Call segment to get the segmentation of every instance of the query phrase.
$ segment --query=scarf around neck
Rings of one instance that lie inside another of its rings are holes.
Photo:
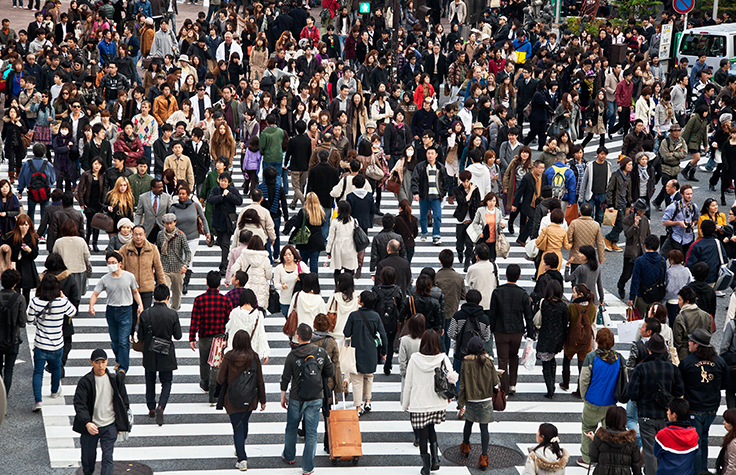
[[[178,235],[180,231],[175,226],[171,233],[170,233],[164,229],[164,240],[161,252],[163,254],[167,254],[169,246]]]

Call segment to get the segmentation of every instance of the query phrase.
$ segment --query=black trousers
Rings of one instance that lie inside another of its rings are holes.
[[[139,292],[140,294],[144,310],[150,308],[153,302],[153,291],[148,292]],[[133,306],[133,319],[134,323],[131,327],[131,336],[135,333],[137,326],[136,322],[138,321],[138,313],[137,315],[138,305],[134,299]]]
[[[666,184],[671,180],[676,178],[676,176],[672,176],[664,173],[662,173],[661,180],[662,187],[659,193],[653,200],[653,204],[657,206],[661,205],[664,200],[665,202],[666,194]]]
[[[231,242],[231,233],[223,231],[217,231],[217,237],[216,244],[220,247],[221,251],[221,259],[219,269],[222,274],[227,270],[230,246]]]
[[[473,258],[474,244],[466,232],[470,224],[471,223],[460,223],[456,225],[456,243],[457,257],[460,262],[471,262]]]
[[[530,131],[526,138],[523,141],[524,145],[529,145],[536,135],[538,138],[538,150],[541,151],[546,141],[546,131],[547,125],[545,121],[530,121]],[[519,126],[521,128],[521,122]]]
[[[392,368],[394,350],[393,343],[397,333],[397,329],[395,328],[391,331],[386,330],[386,334],[388,343],[386,346],[387,350],[385,357],[384,370],[391,370]]]
[[[533,216],[527,216],[522,211],[522,220],[526,219],[524,226],[520,232],[518,238],[519,241],[524,242],[528,239],[532,231],[534,221]]]
[[[630,121],[631,107],[621,107],[621,111],[618,113],[619,117],[619,121],[613,128],[609,130],[609,134],[613,135],[612,134],[622,129],[623,129],[624,133],[624,137],[629,132],[630,128]]]
[[[618,289],[625,289],[626,284],[631,278],[633,271],[635,259],[624,257],[623,264],[623,270],[618,282]]]

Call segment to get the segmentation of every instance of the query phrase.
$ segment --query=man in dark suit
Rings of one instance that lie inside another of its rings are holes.
[[[60,22],[55,26],[54,31],[54,35],[55,43],[58,45],[65,41],[66,36],[68,32],[73,32],[73,28],[68,22],[68,13],[61,13],[60,18]]]
[[[524,119],[523,109],[530,103],[537,88],[537,80],[532,78],[532,74],[531,67],[528,66],[522,70],[522,76],[517,81],[516,85],[518,89],[517,102],[517,108],[516,112],[518,119],[518,126],[521,131]],[[519,137],[520,141],[523,137]]]
[[[527,173],[522,180],[517,189],[513,199],[512,212],[520,209],[522,215],[526,216],[526,224],[519,234],[517,241],[520,245],[524,246],[532,230],[534,219],[535,197],[541,194],[541,178],[545,169],[544,161],[538,160],[534,162],[534,166],[531,173]]]
[[[35,13],[35,21],[30,22],[26,31],[28,35],[28,38],[32,39],[36,39],[36,29],[43,27],[43,14],[40,10]],[[37,11],[39,9],[38,2],[40,0],[37,0],[37,4],[36,9]],[[30,8],[31,5],[29,3],[29,10]]]
[[[446,60],[445,55],[441,53],[440,43],[433,44],[432,50],[427,52],[427,53],[424,57],[423,62],[425,71],[430,77],[430,82],[437,93],[439,94],[440,86],[442,84],[447,71]]]
[[[291,178],[294,194],[290,206],[292,210],[296,209],[296,204],[298,200],[302,202],[302,206],[305,200],[303,192],[307,179],[309,164],[312,152],[311,139],[305,134],[306,130],[306,123],[300,119],[296,124],[297,135],[290,139],[285,156],[284,167],[288,168],[291,172]]]
[[[334,203],[334,199],[329,192],[338,184],[340,179],[337,169],[328,163],[330,152],[327,150],[322,150],[318,153],[319,163],[309,170],[306,193],[315,192],[325,212],[326,216],[331,216]],[[327,239],[329,228],[329,220],[325,220],[322,230],[323,238]]]
[[[195,127],[192,133],[192,140],[187,142],[187,147],[184,152],[190,159],[194,171],[195,181],[195,188],[198,192],[204,184],[206,177],[210,170],[211,159],[210,154],[209,144],[203,140],[204,132],[201,128]]]
[[[296,39],[300,38],[301,31],[307,24],[307,18],[309,18],[309,14],[303,7],[301,1],[298,1],[296,7],[292,8],[287,14],[293,19],[293,25],[291,30],[294,37]]]
[[[237,189],[230,182],[230,173],[224,172],[218,176],[218,182],[219,186],[212,189],[207,201],[214,206],[213,214],[212,227],[215,231],[217,235],[217,244],[221,249],[221,259],[219,267],[220,274],[224,276],[227,270],[231,236],[235,229],[235,225],[232,216],[236,214],[237,207],[242,204],[243,199]]]
[[[396,283],[401,289],[402,295],[407,296],[407,290],[411,284],[412,277],[410,264],[408,260],[400,255],[401,244],[398,240],[392,239],[387,244],[387,250],[388,256],[380,261],[376,267],[375,276],[379,276],[376,280],[376,284],[381,284],[380,279],[381,272],[384,267],[390,266],[394,268],[397,274]]]

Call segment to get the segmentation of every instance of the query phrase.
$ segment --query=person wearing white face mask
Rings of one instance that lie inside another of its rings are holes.
[[[128,371],[129,363],[130,337],[133,323],[132,306],[134,299],[137,304],[137,313],[140,314],[144,308],[135,277],[132,273],[125,271],[121,268],[122,256],[117,252],[109,252],[106,257],[108,274],[104,275],[98,282],[90,299],[88,312],[90,316],[96,316],[95,305],[100,292],[107,291],[107,303],[105,312],[111,340],[111,344],[117,363],[114,370]]]
[[[78,152],[78,145],[70,134],[72,127],[68,122],[63,122],[60,126],[59,133],[54,139],[52,144],[54,152],[54,166],[57,177],[57,187],[67,192],[72,192],[72,183],[76,183],[79,177],[76,161],[72,161],[71,152]]]

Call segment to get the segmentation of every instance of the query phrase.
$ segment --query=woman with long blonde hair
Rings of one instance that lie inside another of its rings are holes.
[[[303,262],[309,263],[310,271],[317,274],[318,270],[318,260],[320,252],[325,250],[325,235],[327,231],[325,224],[329,221],[317,195],[313,192],[307,193],[303,207],[297,214],[286,222],[284,226],[284,234],[289,234],[293,228],[294,232],[289,240],[290,244],[295,245],[301,256]],[[303,224],[311,232],[309,239],[305,242],[298,241],[294,242]]]
[[[129,181],[124,177],[119,177],[116,181],[114,186],[107,194],[105,199],[107,212],[114,219],[114,231],[108,235],[112,236],[117,234],[117,225],[120,219],[127,218],[132,221],[134,218],[134,200]]]
[[[222,122],[216,127],[212,133],[210,145],[211,156],[213,161],[222,156],[227,157],[229,163],[232,164],[236,149],[236,144],[232,133],[226,123]]]

